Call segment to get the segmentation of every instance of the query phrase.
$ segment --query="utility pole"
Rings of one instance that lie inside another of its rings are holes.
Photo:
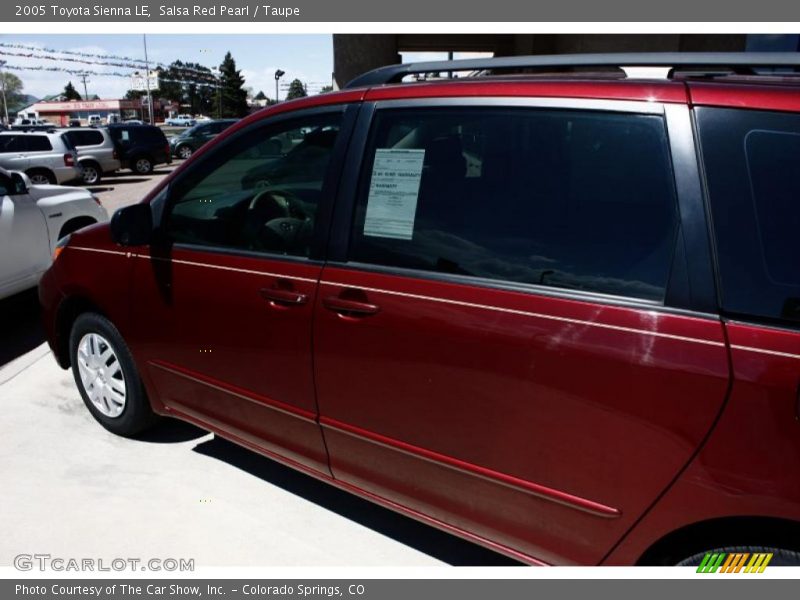
[[[84,95],[83,99],[85,100],[89,100],[88,96],[87,85],[87,73],[82,73],[78,76],[82,79],[84,90]]]
[[[147,95],[148,111],[148,120],[151,125],[154,123],[153,114],[153,106],[150,88],[150,81],[149,76],[150,74],[148,57],[147,52],[146,38],[146,34],[143,34],[143,39],[145,60],[146,70],[145,74]]]
[[[5,124],[9,126],[9,119],[7,103],[6,97],[5,82],[5,75],[1,70],[8,62],[4,60],[0,60],[0,84],[2,88],[2,97],[4,109],[5,119]]]

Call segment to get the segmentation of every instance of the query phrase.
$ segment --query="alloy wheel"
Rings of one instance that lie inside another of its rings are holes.
[[[36,185],[46,185],[50,183],[48,176],[40,173],[36,173],[29,177],[31,184]]]
[[[152,169],[151,163],[148,159],[144,158],[140,158],[136,160],[135,167],[137,172],[141,174],[145,174],[149,173]]]
[[[77,360],[80,377],[85,393],[98,411],[109,418],[119,417],[125,408],[126,402],[126,386],[125,377],[119,360],[113,348],[107,339],[96,333],[87,333],[80,340],[77,351]]]
[[[83,179],[84,183],[91,185],[96,183],[100,179],[98,171],[95,167],[90,165],[85,165],[87,166],[83,166]]]

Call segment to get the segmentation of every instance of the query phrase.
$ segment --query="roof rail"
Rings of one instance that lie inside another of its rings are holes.
[[[347,84],[345,88],[360,87],[398,83],[407,75],[432,73],[510,69],[542,69],[563,70],[575,67],[668,67],[674,70],[679,67],[704,68],[727,68],[739,72],[754,73],[754,68],[800,68],[800,52],[708,52],[704,53],[682,52],[665,52],[661,53],[618,53],[515,56],[423,62],[393,65],[379,68],[358,76]]]

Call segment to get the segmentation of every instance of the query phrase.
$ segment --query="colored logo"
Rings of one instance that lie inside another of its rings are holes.
[[[763,573],[773,556],[773,553],[706,553],[702,561],[697,569],[697,573],[714,573],[718,571],[721,573]]]

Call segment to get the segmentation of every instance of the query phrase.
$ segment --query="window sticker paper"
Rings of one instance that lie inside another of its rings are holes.
[[[424,149],[377,149],[373,167],[366,212],[364,231],[365,236],[381,237],[408,240],[412,239],[425,151]]]

